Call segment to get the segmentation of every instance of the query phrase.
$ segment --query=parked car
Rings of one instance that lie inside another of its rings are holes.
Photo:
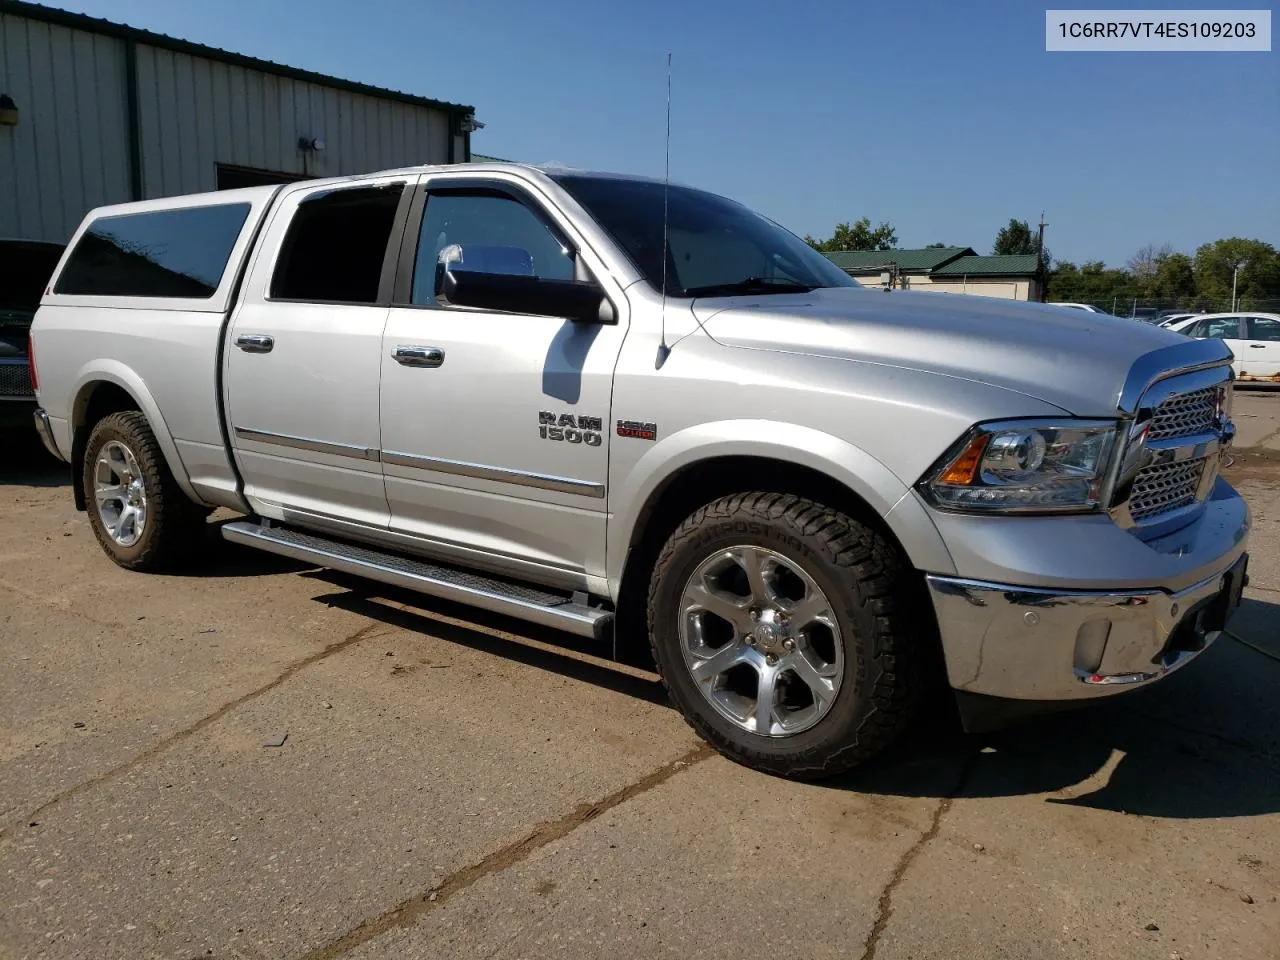
[[[1131,309],[1128,315],[1129,319],[1137,320],[1146,323],[1154,324],[1159,322],[1160,313],[1156,308],[1136,307]]]
[[[1192,338],[1221,340],[1234,355],[1233,368],[1237,379],[1242,382],[1267,382],[1280,383],[1280,314],[1248,312],[1211,314],[1185,319],[1171,328]]]
[[[1105,314],[1106,312],[1095,306],[1083,303],[1061,302],[1050,304],[1054,306],[1068,308],[1096,313]]]
[[[865,289],[802,241],[740,205],[703,191],[644,179],[476,163],[124,204],[87,215],[32,328],[43,437],[72,466],[73,494],[108,557],[129,570],[167,571],[193,551],[215,506],[244,515],[219,527],[226,539],[593,638],[620,656],[640,639],[690,725],[732,759],[796,778],[832,775],[888,748],[912,719],[938,666],[972,728],[1029,708],[1083,701],[1146,686],[1194,659],[1223,629],[1244,585],[1250,511],[1218,471],[1232,438],[1230,353],[1223,344],[1100,316],[1087,326],[1050,305]]]
[[[1159,326],[1167,328],[1171,328],[1192,317],[1200,316],[1200,314],[1189,312],[1182,312],[1178,313],[1170,313],[1166,315],[1162,315],[1159,320]]]
[[[31,414],[35,406],[35,393],[31,380],[28,357],[29,329],[42,295],[63,252],[63,245],[24,240],[0,239],[0,426],[10,426],[17,423],[30,430]]]

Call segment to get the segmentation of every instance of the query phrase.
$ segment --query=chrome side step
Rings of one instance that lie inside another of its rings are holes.
[[[246,520],[222,525],[224,539],[313,564],[517,618],[589,638],[604,639],[613,618],[612,612],[575,603],[566,596],[493,578],[289,528],[267,527]]]

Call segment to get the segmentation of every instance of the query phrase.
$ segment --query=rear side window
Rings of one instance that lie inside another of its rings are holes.
[[[270,284],[271,299],[356,304],[376,304],[382,268],[404,184],[384,186],[334,190],[313,195],[300,202],[285,237]]]
[[[56,294],[208,299],[216,292],[234,246],[251,208],[249,203],[182,208],[104,217],[95,220],[81,237],[56,282]]]

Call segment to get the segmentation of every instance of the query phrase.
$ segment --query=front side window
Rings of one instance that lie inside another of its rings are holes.
[[[1270,317],[1261,317],[1255,316],[1248,318],[1250,340],[1268,342],[1280,342],[1280,320]]]
[[[306,197],[298,205],[283,242],[270,285],[271,299],[352,304],[376,304],[383,265],[404,183],[389,185],[328,190]]]
[[[1239,339],[1239,320],[1235,317],[1226,317],[1224,318],[1211,318],[1204,320],[1197,324],[1193,336],[1199,338],[1224,339]]]
[[[415,304],[435,304],[437,268],[442,256],[455,268],[462,271],[557,280],[574,280],[575,265],[573,252],[532,209],[505,193],[482,189],[429,191],[420,232],[414,274],[411,302]]]
[[[803,241],[766,218],[731,200],[698,190],[653,181],[553,173],[552,178],[570,193],[614,239],[653,288],[662,291],[665,277],[667,294],[686,297],[798,292],[823,287],[857,287],[854,280]],[[665,219],[667,243],[663,243]]]
[[[82,235],[56,282],[56,294],[207,299],[215,294],[251,207],[248,202],[142,212],[102,217],[94,221]]]

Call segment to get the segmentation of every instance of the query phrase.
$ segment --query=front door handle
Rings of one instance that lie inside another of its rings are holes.
[[[1249,345],[1251,349],[1267,349],[1265,344],[1254,343]]]
[[[241,335],[236,338],[235,345],[245,352],[254,353],[267,353],[272,350],[274,343],[273,337],[266,335]]]
[[[400,365],[415,367],[437,368],[443,365],[445,357],[444,350],[436,347],[409,345],[400,345],[392,352],[392,356]]]

